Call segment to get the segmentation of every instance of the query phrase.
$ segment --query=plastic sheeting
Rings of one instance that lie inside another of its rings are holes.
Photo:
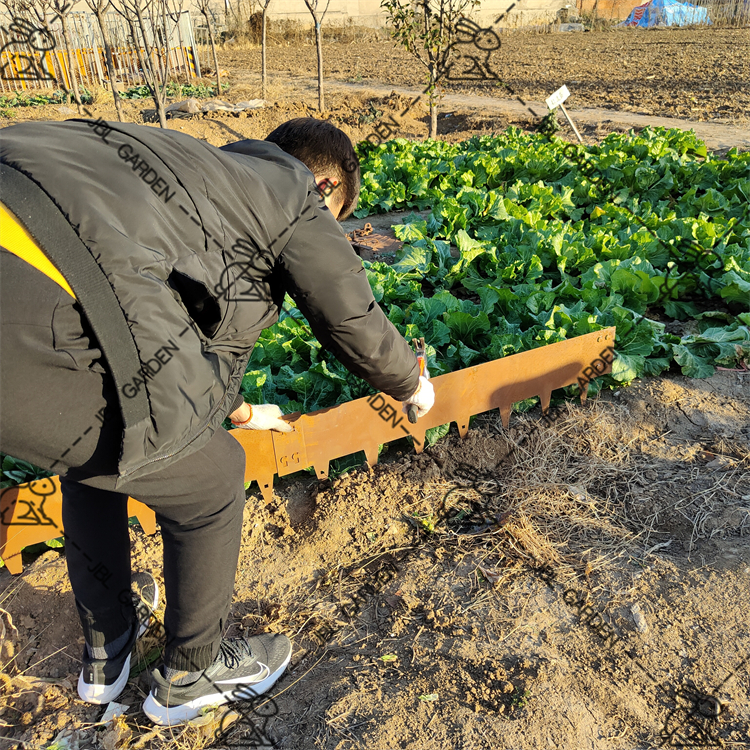
[[[626,26],[646,28],[657,26],[684,26],[698,24],[711,24],[707,9],[687,3],[682,3],[675,0],[650,0],[644,4],[636,7],[622,25]]]

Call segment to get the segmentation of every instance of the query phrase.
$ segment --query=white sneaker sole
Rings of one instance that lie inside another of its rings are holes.
[[[124,663],[122,672],[116,681],[110,685],[87,684],[84,680],[82,671],[79,675],[78,686],[78,694],[83,701],[94,704],[105,704],[116,699],[123,691],[127,683],[129,677],[131,656],[129,654]]]
[[[123,691],[128,680],[130,671],[131,655],[128,655],[124,664],[122,672],[114,684],[108,685],[87,684],[84,680],[82,670],[79,676],[77,688],[80,699],[86,702],[98,705],[109,703],[117,698]],[[136,642],[148,629],[153,619],[149,617],[147,621],[140,624]],[[153,612],[157,608],[159,599],[159,590],[157,585],[153,601],[150,606]]]
[[[233,700],[231,690],[227,693],[214,693],[205,695],[187,703],[169,707],[161,705],[154,697],[151,692],[143,703],[143,711],[154,723],[160,726],[173,726],[185,723],[199,716],[203,708],[218,706]],[[292,653],[290,648],[290,653],[278,670],[259,682],[248,686],[253,690],[256,695],[262,695],[274,685],[282,675],[291,660]]]

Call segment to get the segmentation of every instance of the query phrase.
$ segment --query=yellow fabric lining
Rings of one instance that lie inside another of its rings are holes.
[[[31,236],[13,214],[0,202],[0,243],[8,250],[47,276],[75,299],[75,294],[63,276],[37,245]]]

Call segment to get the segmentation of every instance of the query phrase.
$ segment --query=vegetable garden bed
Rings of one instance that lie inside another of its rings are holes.
[[[691,132],[657,129],[634,135],[609,135],[599,147],[588,148],[589,178],[563,151],[567,144],[511,129],[502,135],[477,137],[461,143],[393,141],[376,146],[361,142],[362,190],[356,217],[403,209],[432,209],[426,220],[416,215],[393,229],[404,245],[393,264],[364,262],[375,297],[406,338],[426,337],[430,372],[439,374],[616,325],[617,355],[612,374],[591,384],[594,391],[674,368],[691,377],[710,377],[716,366],[739,367],[750,358],[750,156],[733,150],[723,159],[713,157]],[[324,354],[298,310],[288,299],[280,322],[263,332],[251,359],[242,389],[248,401],[280,403],[287,412],[319,409],[373,392],[368,386]],[[681,251],[686,239],[706,250],[699,259]]]

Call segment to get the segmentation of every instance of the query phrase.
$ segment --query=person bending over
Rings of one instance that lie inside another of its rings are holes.
[[[435,399],[429,381],[420,378],[414,354],[374,300],[363,266],[337,222],[355,209],[359,191],[359,166],[349,137],[329,123],[303,118],[282,124],[264,141],[246,140],[216,148],[182,133],[132,124],[82,120],[21,124],[3,129],[0,138],[0,347],[0,450],[61,475],[68,570],[85,639],[78,691],[83,700],[99,704],[116,699],[128,680],[132,645],[145,630],[160,593],[150,573],[131,574],[127,500],[130,495],[154,510],[162,532],[165,600],[163,664],[153,672],[144,711],[158,725],[173,725],[195,718],[203,707],[229,701],[238,684],[247,686],[248,696],[269,690],[288,665],[293,647],[285,635],[268,633],[249,638],[223,639],[231,602],[242,531],[245,456],[240,444],[221,427],[227,415],[243,429],[291,430],[277,405],[245,405],[238,389],[259,333],[277,320],[285,293],[290,293],[320,342],[351,371],[375,388],[426,413]]]

